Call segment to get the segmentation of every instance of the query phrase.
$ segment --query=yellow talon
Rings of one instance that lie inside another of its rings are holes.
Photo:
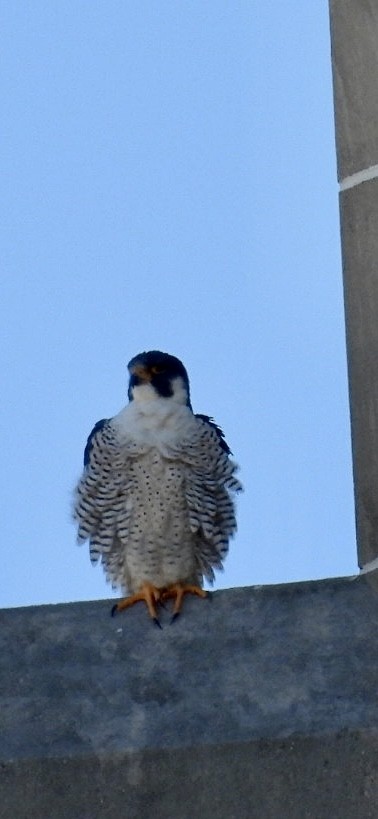
[[[173,619],[179,615],[183,600],[185,594],[192,594],[203,598],[207,597],[207,592],[198,586],[196,585],[179,583],[175,583],[170,586],[161,593],[161,599],[163,600],[173,598],[175,601],[172,616]]]
[[[117,611],[119,612],[124,610],[141,601],[146,604],[150,617],[160,626],[157,614],[156,605],[158,603],[161,596],[161,591],[149,583],[145,583],[138,592],[120,601],[113,606],[112,613],[113,615]]]

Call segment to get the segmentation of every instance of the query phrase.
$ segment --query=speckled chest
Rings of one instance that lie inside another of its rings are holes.
[[[163,513],[176,512],[183,508],[185,491],[186,471],[184,465],[177,460],[169,459],[163,456],[158,449],[152,448],[134,460],[132,465],[134,492],[135,499],[144,504],[147,513],[159,510]]]

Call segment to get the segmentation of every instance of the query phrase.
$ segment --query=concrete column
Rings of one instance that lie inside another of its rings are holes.
[[[340,184],[340,207],[350,401],[358,551],[359,565],[365,566],[378,558],[378,5],[377,0],[330,0],[333,81],[334,87],[338,176]]]

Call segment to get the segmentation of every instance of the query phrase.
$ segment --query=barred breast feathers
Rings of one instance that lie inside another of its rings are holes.
[[[192,538],[198,578],[206,577],[211,583],[214,578],[214,568],[221,569],[223,560],[227,552],[229,539],[236,531],[235,509],[232,495],[243,488],[236,476],[237,467],[221,444],[218,432],[205,416],[196,417],[188,406],[161,398],[150,401],[130,403],[115,417],[96,426],[87,443],[87,464],[76,488],[74,515],[79,524],[78,539],[81,543],[89,539],[91,560],[96,563],[100,557],[110,581],[117,585],[124,584],[125,555],[130,544],[129,535],[133,511],[134,498],[138,492],[137,471],[133,469],[133,461],[153,449],[158,450],[162,458],[178,462],[185,467],[185,497],[188,519],[188,535]]]

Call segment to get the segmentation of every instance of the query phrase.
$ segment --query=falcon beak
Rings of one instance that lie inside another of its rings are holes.
[[[130,369],[131,374],[137,376],[141,381],[146,383],[151,382],[152,376],[150,372],[145,366],[140,364],[135,364]]]

